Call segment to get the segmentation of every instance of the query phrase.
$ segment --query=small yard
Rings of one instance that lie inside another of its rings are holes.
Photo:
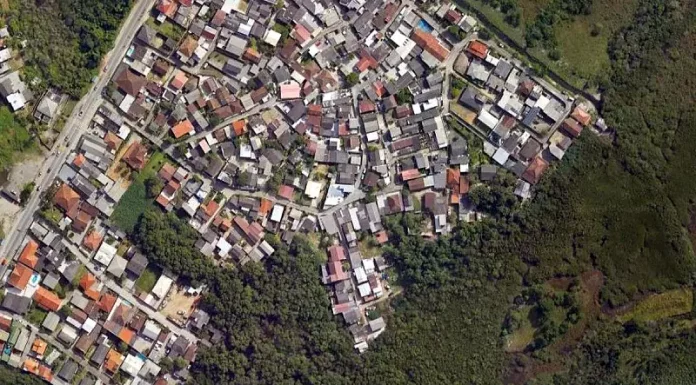
[[[162,23],[158,23],[152,18],[148,18],[146,24],[152,28],[160,34],[166,37],[178,42],[184,34],[185,30],[176,24],[172,23],[167,20]]]
[[[25,318],[31,323],[37,326],[40,326],[44,320],[47,315],[47,312],[39,308],[35,307],[34,306],[27,314]]]
[[[139,292],[149,293],[154,287],[161,274],[161,270],[159,268],[152,266],[148,266],[143,272],[140,277],[136,280],[135,285]]]

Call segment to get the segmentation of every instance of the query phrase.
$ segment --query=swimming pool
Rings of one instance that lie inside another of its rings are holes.
[[[38,273],[34,273],[31,277],[29,283],[32,286],[37,286],[39,283],[41,279],[41,275]]]
[[[429,23],[424,20],[426,19],[422,19],[418,22],[417,27],[417,28],[421,29],[424,31],[429,33],[433,31],[434,29]]]

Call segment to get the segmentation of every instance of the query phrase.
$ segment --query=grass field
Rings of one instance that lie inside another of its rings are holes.
[[[691,312],[693,307],[693,291],[690,289],[678,289],[662,293],[651,295],[641,301],[637,304],[628,312],[617,317],[620,322],[624,323],[630,320],[642,322],[651,321],[655,321]]]
[[[141,276],[136,280],[135,285],[137,289],[141,292],[148,293],[153,289],[161,273],[161,271],[157,268],[152,266],[148,266],[143,272]]]
[[[580,16],[569,22],[560,22],[555,29],[555,33],[562,58],[556,65],[572,75],[587,79],[593,79],[608,71],[610,64],[607,49],[609,39],[620,29],[631,21],[638,2],[637,0],[604,0],[594,2],[592,14],[585,16]],[[592,31],[595,27],[600,33],[592,37]]]
[[[531,306],[526,306],[517,311],[523,314],[520,318],[521,322],[521,326],[511,334],[506,337],[504,350],[509,353],[522,352],[534,339],[537,329],[531,324],[530,317]]]
[[[140,217],[148,207],[153,207],[154,200],[147,197],[147,189],[145,185],[145,180],[149,177],[155,175],[167,159],[164,153],[156,152],[151,155],[147,164],[137,176],[119,202],[114,211],[111,218],[120,228],[128,233],[133,231]]]

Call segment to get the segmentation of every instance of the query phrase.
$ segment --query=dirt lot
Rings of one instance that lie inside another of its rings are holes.
[[[201,296],[194,296],[186,295],[182,287],[176,285],[170,292],[169,297],[167,300],[167,305],[159,311],[165,316],[180,320],[188,318]],[[177,313],[184,310],[185,314],[183,316]]]
[[[122,187],[126,189],[130,186],[131,182],[130,173],[130,168],[124,163],[120,161],[131,144],[136,140],[132,138],[136,136],[131,134],[131,138],[126,144],[122,145],[118,153],[117,153],[111,166],[107,171],[106,175],[111,179],[120,183]]]
[[[20,206],[14,204],[4,198],[0,198],[0,226],[1,230],[0,235],[7,235],[16,217],[20,210]]]

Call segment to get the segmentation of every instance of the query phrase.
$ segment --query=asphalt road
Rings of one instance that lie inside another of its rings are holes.
[[[129,47],[132,40],[154,4],[154,0],[138,0],[123,24],[114,44],[114,48],[108,55],[106,66],[87,94],[78,102],[66,123],[63,131],[57,139],[52,150],[40,172],[40,178],[36,182],[36,189],[29,201],[11,228],[5,241],[0,248],[0,257],[7,259],[12,257],[20,246],[26,232],[33,220],[35,211],[39,208],[42,193],[49,187],[56,177],[61,166],[66,160],[72,149],[76,147],[81,136],[88,128],[92,117],[102,102],[101,91],[107,85],[119,63]],[[0,266],[0,276],[4,275],[7,268],[7,264]]]

